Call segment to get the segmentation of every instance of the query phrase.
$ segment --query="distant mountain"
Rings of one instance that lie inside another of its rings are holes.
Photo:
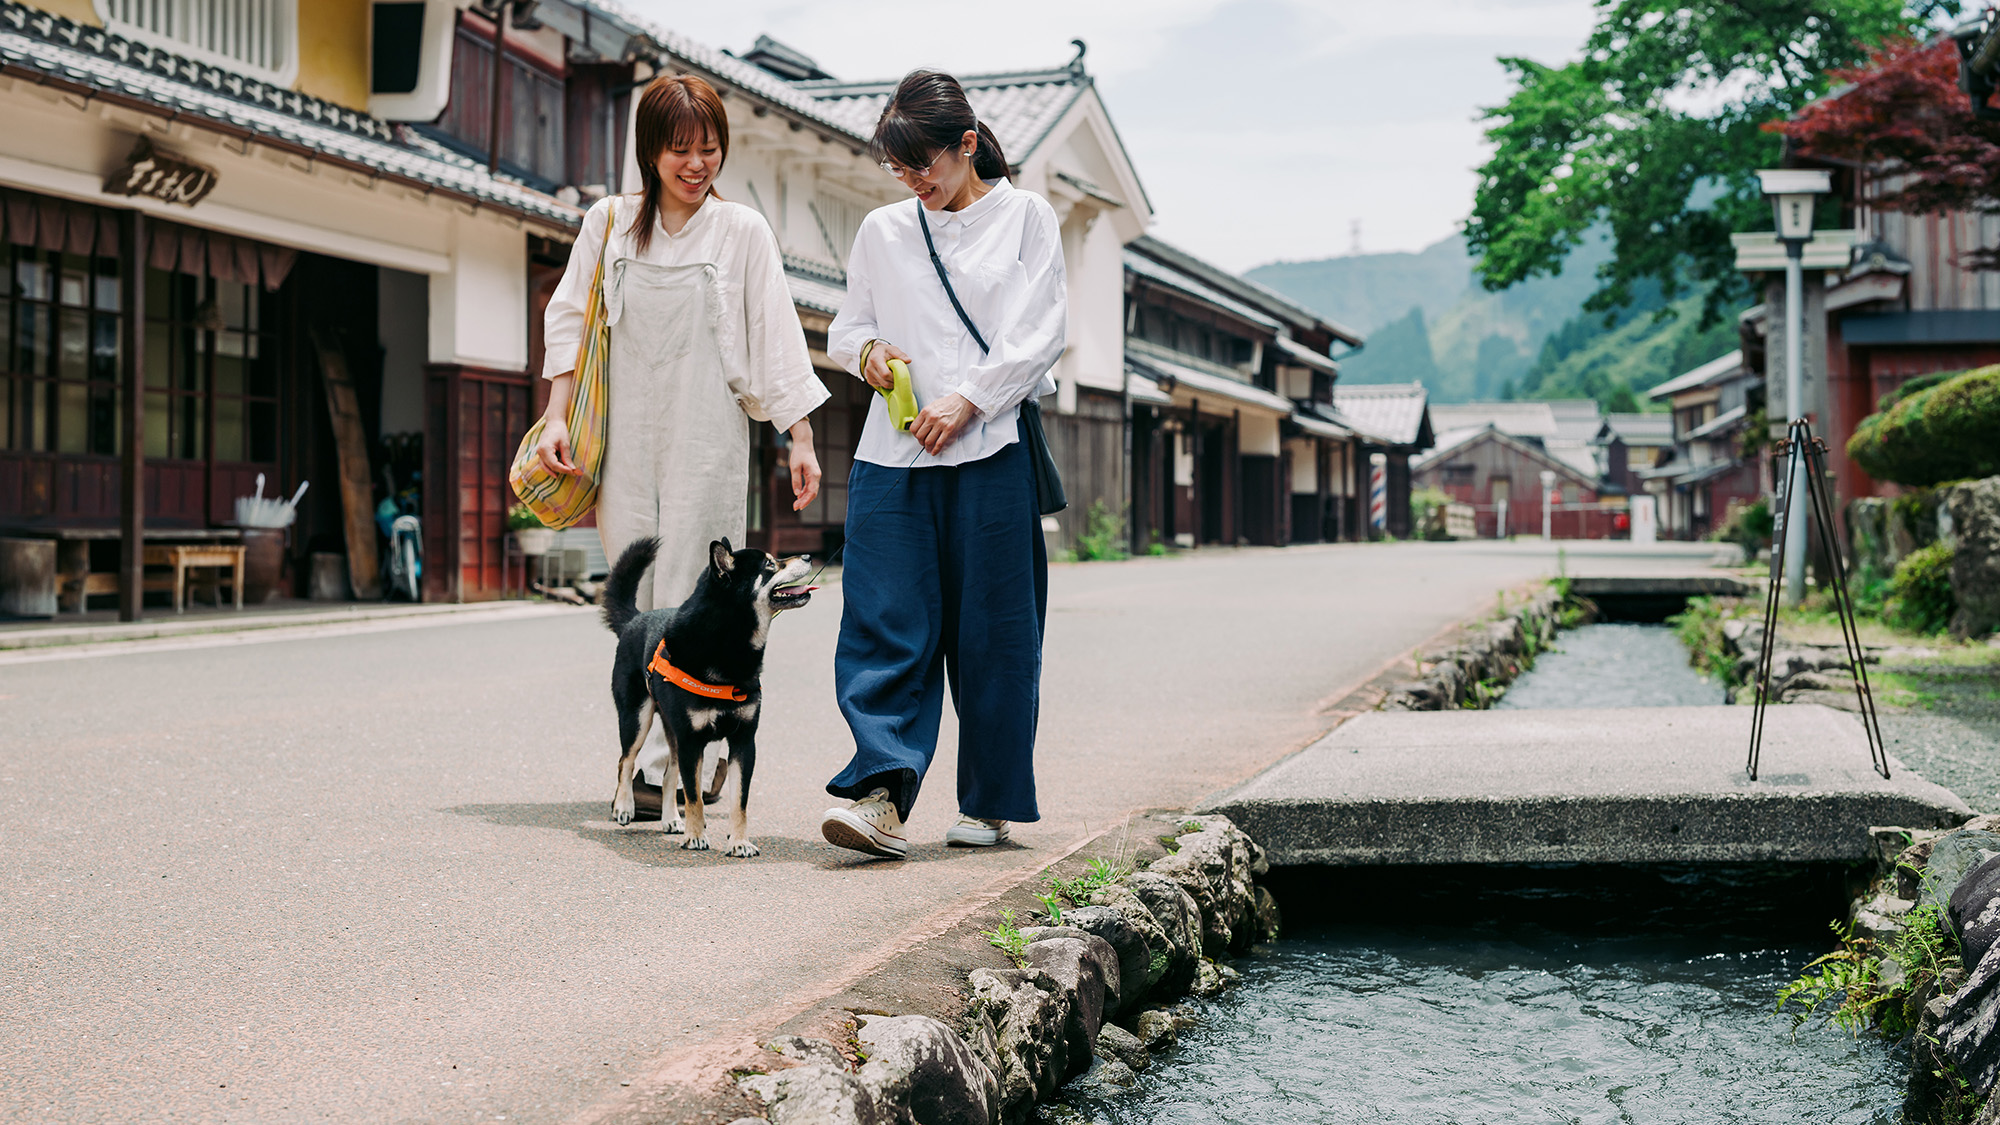
[[[1635,394],[1735,347],[1733,331],[1695,332],[1698,311],[1660,322],[1651,317],[1664,303],[1644,296],[1606,328],[1601,314],[1584,314],[1581,304],[1596,287],[1595,269],[1609,258],[1608,240],[1595,236],[1573,252],[1561,276],[1535,279],[1494,294],[1477,285],[1462,236],[1453,235],[1417,253],[1388,253],[1270,264],[1252,269],[1246,275],[1369,337],[1365,349],[1342,359],[1342,379],[1351,384],[1422,381],[1440,403],[1518,396],[1540,398],[1589,396],[1630,411]]]

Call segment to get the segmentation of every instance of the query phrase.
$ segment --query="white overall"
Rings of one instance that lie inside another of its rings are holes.
[[[619,257],[607,267],[605,285],[611,345],[607,370],[607,441],[597,505],[597,523],[607,557],[614,561],[632,540],[664,534],[650,582],[639,587],[638,606],[643,610],[679,605],[691,593],[710,556],[710,541],[726,538],[739,549],[744,543],[750,457],[748,420],[738,398],[748,392],[727,374],[714,329],[720,318],[715,268],[708,264],[666,266]],[[648,781],[661,785],[668,748],[660,727],[638,761]]]

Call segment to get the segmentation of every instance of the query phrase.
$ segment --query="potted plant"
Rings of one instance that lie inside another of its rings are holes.
[[[508,511],[507,524],[522,555],[532,557],[546,555],[554,548],[557,531],[545,526],[538,517],[527,505],[518,503]]]

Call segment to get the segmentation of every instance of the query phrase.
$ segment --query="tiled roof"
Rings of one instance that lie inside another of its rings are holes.
[[[1069,108],[1092,82],[1081,68],[957,76],[977,117],[991,128],[1013,165],[1025,161]],[[786,84],[789,88],[813,99],[820,111],[860,137],[870,137],[898,81],[850,82],[819,80]]]
[[[1276,333],[1281,327],[1279,322],[1255,309],[1221,293],[1180,271],[1127,249],[1124,253],[1124,265],[1126,270],[1226,312],[1244,321]]]
[[[1743,354],[1738,349],[1658,385],[1648,392],[1648,397],[1656,400],[1665,398],[1675,393],[1696,389],[1722,381],[1737,374],[1743,366]]]
[[[1594,462],[1547,449],[1537,442],[1506,433],[1489,422],[1478,426],[1463,428],[1441,435],[1435,447],[1411,463],[1411,471],[1418,472],[1434,467],[1452,455],[1481,442],[1495,442],[1569,476],[1585,487],[1597,488],[1599,471]]]
[[[1544,401],[1512,401],[1468,403],[1432,404],[1430,409],[1433,425],[1441,436],[1446,432],[1473,429],[1489,424],[1501,431],[1515,436],[1542,439],[1554,437],[1558,432],[1557,420],[1549,403]]]
[[[1360,431],[1394,446],[1425,446],[1431,440],[1427,390],[1421,382],[1404,384],[1334,385],[1335,409]]]
[[[26,6],[13,0],[0,0],[0,69],[38,81],[76,88],[97,96],[275,142],[385,176],[441,190],[570,227],[580,225],[583,211],[509,178],[490,173],[484,165],[418,138],[413,132],[353,110]]]
[[[866,130],[854,128],[809,93],[801,91],[812,83],[789,83],[755,65],[681,35],[634,13],[614,0],[588,0],[589,7],[643,31],[664,51],[686,63],[710,73],[783,109],[864,142],[871,135],[873,119]]]
[[[844,272],[796,255],[787,253],[783,256],[787,282],[796,306],[829,315],[837,315],[846,296],[846,278]]]
[[[1353,330],[1325,318],[1259,282],[1230,273],[1188,252],[1150,235],[1144,235],[1129,244],[1127,252],[1137,252],[1191,275],[1298,328],[1323,331],[1352,346],[1362,345],[1363,337]]]
[[[1672,418],[1670,414],[1610,413],[1604,417],[1614,433],[1628,445],[1668,445],[1672,443]]]

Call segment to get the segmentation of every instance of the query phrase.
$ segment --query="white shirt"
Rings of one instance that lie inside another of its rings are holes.
[[[1001,179],[984,196],[959,211],[925,212],[936,248],[964,310],[992,350],[984,355],[954,310],[930,258],[919,223],[920,202],[915,197],[873,210],[863,221],[848,260],[848,297],[828,331],[828,357],[859,377],[861,348],[876,337],[907,352],[915,396],[920,408],[956,391],[977,410],[951,445],[936,457],[926,453],[911,434],[892,429],[882,397],[875,395],[855,456],[859,460],[893,467],[955,465],[985,459],[1016,440],[1019,403],[1056,390],[1050,371],[1066,347],[1066,284],[1058,221],[1048,201]]]
[[[618,214],[606,250],[612,263],[622,257],[662,265],[713,264],[721,300],[720,319],[713,329],[732,386],[747,388],[737,399],[748,416],[786,431],[830,396],[815,373],[774,236],[762,215],[749,207],[711,197],[705,200],[677,235],[656,221],[647,250],[641,255],[629,230],[640,206],[638,196],[614,196],[599,200],[587,212],[564,275],[545,312],[545,379],[573,371],[583,330],[587,296],[614,203]]]

